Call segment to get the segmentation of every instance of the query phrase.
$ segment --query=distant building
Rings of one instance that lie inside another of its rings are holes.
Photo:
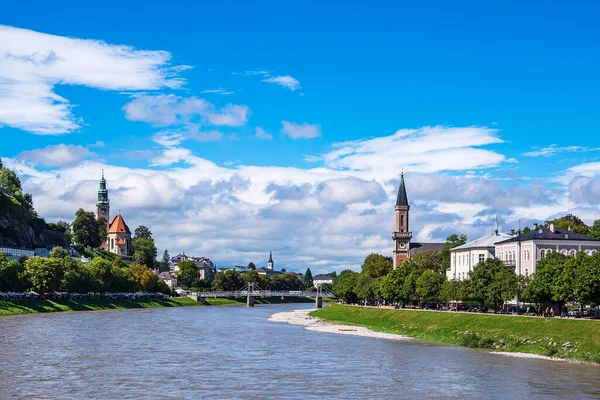
[[[514,235],[499,232],[497,221],[494,232],[488,235],[454,248],[450,250],[450,269],[446,271],[448,279],[464,280],[468,278],[475,265],[481,263],[490,258],[495,258],[495,243],[508,239]]]
[[[199,279],[204,279],[212,283],[216,274],[216,269],[214,265],[211,260],[205,257],[191,257],[184,254],[186,253],[182,253],[175,256],[171,258],[171,269],[173,274],[176,274],[179,268],[179,264],[184,261],[193,261],[199,269]]]
[[[98,199],[96,205],[96,219],[104,218],[107,222],[107,235],[106,242],[101,244],[101,248],[122,257],[127,257],[131,256],[131,232],[120,213],[111,220],[110,217],[110,204],[104,171],[102,169],[102,176],[100,182],[100,187],[98,191]]]
[[[536,223],[532,231],[495,243],[495,255],[507,265],[513,267],[516,273],[525,276],[535,273],[537,263],[547,255],[553,252],[559,252],[566,256],[573,256],[580,252],[584,252],[589,255],[593,255],[600,251],[600,240],[592,237],[576,233],[568,229],[557,228],[554,224],[538,227]]]
[[[22,257],[26,257],[31,258],[36,256],[41,257],[49,257],[49,250],[46,248],[39,248],[31,249],[15,248],[3,246],[0,246],[0,253],[5,254],[7,258],[11,259],[16,260],[20,259]]]
[[[313,277],[313,283],[314,287],[321,286],[319,285],[325,284],[332,285],[335,279],[334,277],[328,274],[320,274]]]
[[[166,272],[162,272],[158,274],[158,279],[159,279],[165,282],[168,287],[172,289],[176,287],[177,285],[177,279],[171,274],[172,273],[168,271]]]
[[[272,256],[272,252],[270,250],[270,254],[267,266],[268,269],[273,270],[274,268],[274,264]]]
[[[412,237],[412,233],[409,229],[409,216],[410,206],[407,197],[404,176],[402,172],[396,203],[394,208],[395,212],[395,230],[392,235],[393,243],[393,269],[395,269],[400,265],[402,261],[418,253],[430,251],[441,251],[444,247],[446,243],[423,243],[411,242]]]
[[[256,271],[259,275],[273,276],[280,275],[282,272],[267,268],[263,267],[259,268],[257,268]]]

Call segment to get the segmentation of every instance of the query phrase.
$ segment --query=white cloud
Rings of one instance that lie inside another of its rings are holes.
[[[47,171],[16,160],[4,159],[6,164],[21,171],[25,190],[33,194],[36,208],[48,221],[72,220],[77,208],[93,210],[101,168],[105,169],[113,212],[120,208],[129,226],[148,225],[154,233],[159,249],[168,248],[172,254],[184,248],[188,254],[208,256],[221,266],[244,264],[252,261],[259,265],[266,263],[269,249],[273,249],[276,266],[303,272],[308,265],[316,273],[347,268],[358,269],[367,254],[374,252],[390,255],[396,193],[401,162],[405,167],[408,196],[411,203],[411,227],[415,241],[442,241],[451,233],[466,233],[473,239],[491,231],[496,213],[501,218],[504,230],[517,229],[519,219],[542,221],[554,214],[582,208],[565,196],[567,186],[550,189],[541,182],[511,183],[487,175],[488,168],[507,162],[506,156],[495,152],[480,153],[487,144],[502,143],[496,131],[485,128],[451,128],[436,127],[402,131],[393,135],[336,144],[331,151],[322,155],[322,166],[307,168],[245,165],[218,165],[181,147],[186,136],[180,132],[163,132],[153,138],[162,147],[160,154],[152,153],[151,168],[125,168],[88,160],[60,170]],[[591,205],[585,208],[587,217],[593,214],[595,207]],[[406,154],[396,153],[396,148],[405,149]],[[467,160],[453,158],[458,152]]]
[[[320,124],[307,124],[309,123],[297,124],[286,121],[282,121],[282,132],[288,136],[293,139],[309,139],[319,137],[321,134],[321,128]]]
[[[600,148],[593,148],[578,146],[572,146],[558,147],[554,144],[543,148],[539,148],[522,154],[525,156],[532,157],[550,157],[555,155],[559,153],[570,152],[581,152],[600,151]]]
[[[155,90],[165,87],[176,88],[186,83],[177,74],[190,67],[184,66],[170,67],[171,55],[165,51],[139,50],[129,46],[108,44],[102,41],[62,37],[8,26],[0,25],[0,119],[0,123],[12,127],[43,135],[65,134],[77,130],[83,123],[82,119],[73,114],[69,100],[56,94],[54,90],[56,85],[78,85],[105,90]]]
[[[276,76],[263,79],[263,82],[272,83],[286,88],[291,91],[295,91],[300,89],[300,84],[298,80],[288,75],[282,76]]]
[[[53,146],[49,146],[45,148],[21,152],[17,157],[17,160],[50,167],[64,167],[73,165],[85,159],[94,157],[95,155],[86,148],[82,146],[60,144]]]
[[[267,140],[272,140],[273,138],[273,137],[270,133],[266,132],[263,128],[259,127],[256,127],[255,132],[256,137],[260,139]]]
[[[212,130],[208,131],[198,131],[190,133],[190,136],[194,139],[201,142],[212,141],[217,141],[222,139],[223,135],[223,133],[216,130]]]
[[[173,95],[142,95],[135,98],[124,106],[125,116],[128,120],[148,122],[156,126],[185,125],[198,120],[202,123],[220,126],[240,126],[246,123],[250,114],[249,106],[228,104],[218,110],[211,102],[195,97],[184,98]]]
[[[222,88],[219,88],[215,89],[207,89],[202,91],[201,93],[204,94],[212,94],[225,95],[229,95],[234,94],[234,91],[232,91]]]

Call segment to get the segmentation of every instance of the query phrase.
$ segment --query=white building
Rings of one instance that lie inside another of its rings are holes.
[[[471,272],[476,265],[483,262],[488,259],[495,257],[495,243],[512,238],[512,235],[504,233],[499,233],[497,227],[493,233],[452,249],[450,251],[451,263],[450,270],[445,271],[449,280],[455,279],[458,280],[463,280],[468,278]]]
[[[600,240],[584,235],[576,233],[568,229],[557,228],[554,224],[538,227],[536,223],[533,230],[527,233],[510,238],[496,243],[495,248],[496,255],[506,265],[514,267],[516,273],[525,276],[535,273],[537,263],[548,254],[554,252],[559,252],[566,256],[573,256],[580,252],[584,252],[589,255],[592,255],[600,252]]]
[[[313,278],[313,282],[314,288],[323,284],[327,284],[332,285],[334,281],[335,278],[333,276],[325,274],[321,274],[314,277]]]

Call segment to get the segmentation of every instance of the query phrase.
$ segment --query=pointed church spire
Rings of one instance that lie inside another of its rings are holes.
[[[401,179],[397,197],[396,206],[408,206],[408,202],[405,185],[404,178],[404,174],[402,169],[401,178]]]
[[[269,263],[273,263],[272,255],[272,251],[270,251],[270,255],[268,263],[269,261]]]
[[[499,232],[499,224],[497,216],[496,215],[495,222],[494,231],[497,236]]]

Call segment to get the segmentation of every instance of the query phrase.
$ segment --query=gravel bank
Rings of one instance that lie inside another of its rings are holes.
[[[314,310],[295,310],[288,312],[281,312],[271,315],[268,320],[274,322],[281,322],[296,325],[304,326],[306,329],[311,331],[352,335],[382,339],[408,341],[413,339],[407,336],[394,334],[375,332],[367,328],[355,326],[337,324],[323,321],[318,318],[312,317],[307,314]]]
[[[535,359],[551,361],[559,361],[576,364],[581,364],[598,366],[598,364],[593,363],[579,360],[560,358],[527,353],[505,352],[494,351],[490,354],[500,355],[510,357],[518,358]]]

